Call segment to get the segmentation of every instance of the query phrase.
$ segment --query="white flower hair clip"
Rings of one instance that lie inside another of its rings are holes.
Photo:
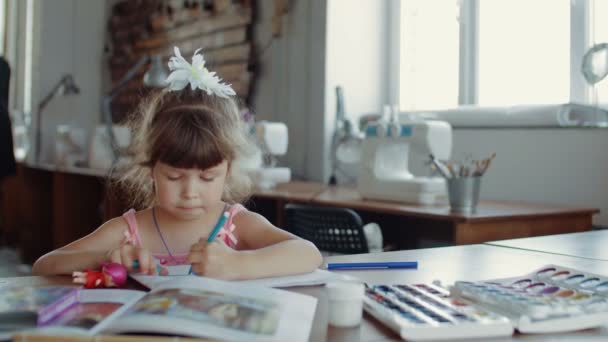
[[[174,47],[175,56],[171,57],[168,63],[168,66],[171,72],[166,81],[169,85],[170,91],[176,91],[184,89],[189,83],[192,90],[201,89],[210,95],[214,94],[218,96],[226,98],[236,94],[230,85],[224,84],[221,79],[217,76],[215,72],[210,72],[205,66],[205,61],[202,54],[199,54],[200,48],[195,51],[192,58],[192,64],[188,63],[181,55],[178,47]]]

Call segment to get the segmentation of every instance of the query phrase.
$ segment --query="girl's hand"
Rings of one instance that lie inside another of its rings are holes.
[[[154,260],[152,256],[147,249],[134,246],[130,244],[122,244],[121,246],[108,252],[109,260],[112,262],[119,263],[126,267],[129,273],[135,271],[142,274],[156,275],[156,268]],[[138,260],[138,268],[134,268],[134,261]]]
[[[207,243],[205,239],[201,239],[200,241],[192,245],[187,260],[192,266],[192,272],[197,275],[211,277],[226,280],[233,280],[238,278],[239,274],[238,268],[239,264],[238,260],[239,256],[239,252],[229,247],[222,241],[217,240],[211,243]]]

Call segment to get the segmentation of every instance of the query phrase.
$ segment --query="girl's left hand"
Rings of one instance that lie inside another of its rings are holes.
[[[217,240],[211,243],[207,243],[203,238],[200,242],[193,244],[187,257],[187,261],[192,265],[192,272],[197,275],[226,280],[232,280],[237,279],[239,274],[238,270],[239,262],[238,263],[239,252],[234,250],[226,245],[223,241]]]

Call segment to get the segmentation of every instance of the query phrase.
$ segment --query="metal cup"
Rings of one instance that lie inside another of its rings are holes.
[[[481,176],[473,177],[451,178],[446,180],[449,200],[451,212],[462,213],[475,213],[479,198],[481,181]]]

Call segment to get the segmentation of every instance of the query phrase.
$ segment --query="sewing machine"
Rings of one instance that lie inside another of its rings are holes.
[[[276,166],[277,163],[276,156],[284,155],[287,151],[288,143],[288,131],[287,127],[284,123],[278,122],[259,121],[255,123],[254,132],[262,153],[262,163],[261,167],[255,169],[251,172],[254,183],[259,189],[268,189],[273,187],[278,183],[289,182],[291,178],[291,170],[286,167],[280,167]]]
[[[440,177],[425,177],[413,175],[410,171],[408,165],[411,149],[419,152],[426,156],[432,154],[439,159],[448,159],[451,153],[452,143],[452,136],[451,127],[447,122],[439,121],[409,121],[407,117],[403,116],[391,122],[381,121],[369,123],[365,130],[365,137],[362,144],[361,167],[358,179],[358,190],[364,198],[397,201],[429,205],[444,201],[446,196],[446,189],[445,180]]]

